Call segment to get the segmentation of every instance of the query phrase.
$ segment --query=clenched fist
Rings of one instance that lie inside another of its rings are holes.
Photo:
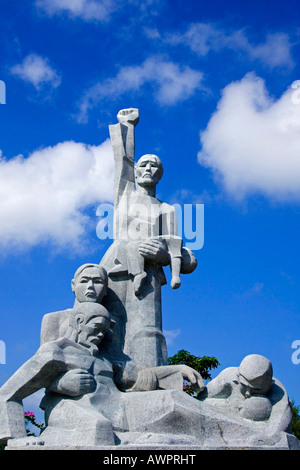
[[[129,123],[134,125],[135,126],[138,124],[139,120],[139,110],[136,108],[129,108],[121,110],[120,110],[117,116],[118,122],[124,124]]]

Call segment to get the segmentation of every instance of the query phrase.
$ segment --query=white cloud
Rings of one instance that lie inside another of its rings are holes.
[[[87,120],[88,111],[94,107],[102,100],[106,98],[116,98],[126,93],[136,92],[146,85],[150,85],[155,98],[161,105],[174,105],[189,98],[194,94],[196,90],[204,90],[203,81],[203,73],[186,66],[181,66],[170,61],[165,60],[159,57],[151,57],[144,61],[141,65],[121,67],[117,75],[102,82],[97,83],[86,91],[79,105],[80,111],[78,117],[79,121],[83,122]]]
[[[294,61],[291,54],[291,49],[292,45],[290,39],[288,35],[284,33],[276,33],[267,35],[265,42],[257,45],[253,45],[249,43],[245,50],[248,51],[250,58],[259,60],[272,68],[277,67],[294,67]]]
[[[103,21],[107,20],[112,12],[116,8],[117,4],[115,0],[36,0],[36,6],[44,11],[51,16],[59,14],[66,14],[72,18],[80,18],[86,21],[96,20]]]
[[[85,211],[92,205],[112,200],[113,173],[114,169],[112,151],[110,141],[108,140],[98,146],[90,146],[80,143],[69,141],[35,151],[26,158],[21,155],[9,160],[0,158],[0,247],[2,251],[27,248],[38,244],[49,243],[58,248],[69,248],[79,250],[82,242],[88,239],[90,229],[96,230]]]
[[[253,74],[248,74],[240,81],[232,82],[223,91],[222,97],[206,128],[200,135],[202,149],[198,155],[199,163],[211,169],[217,181],[221,183],[228,194],[239,200],[251,194],[257,193],[278,201],[300,201],[300,105],[295,95],[296,91],[290,88],[277,100],[270,96],[262,79]]]
[[[243,296],[253,296],[261,294],[264,288],[264,283],[260,282],[255,282],[254,285],[242,293]]]
[[[73,19],[80,19],[86,21],[106,22],[110,20],[112,14],[121,8],[131,5],[139,10],[139,14],[143,15],[147,9],[148,14],[153,13],[153,7],[158,5],[159,0],[36,0],[35,5],[42,11],[43,11],[50,16],[59,15],[65,15]]]
[[[176,32],[167,35],[164,40],[172,45],[177,45],[182,44],[188,47],[199,56],[206,56],[210,51],[218,52],[227,49],[242,53],[250,60],[258,60],[271,68],[279,66],[293,67],[294,63],[291,54],[291,49],[292,45],[289,36],[285,33],[275,33],[267,35],[264,42],[256,44],[250,41],[244,29],[231,31],[228,31],[211,23],[193,23],[185,33]]]
[[[31,83],[38,91],[45,85],[49,85],[54,88],[58,87],[61,83],[61,79],[58,73],[51,67],[47,58],[44,58],[36,54],[30,54],[25,57],[22,63],[14,66],[10,69],[11,73],[26,82]]]
[[[181,330],[179,329],[175,329],[177,330],[164,330],[163,334],[164,334],[166,341],[166,342],[168,346],[173,345],[176,338],[181,334]]]

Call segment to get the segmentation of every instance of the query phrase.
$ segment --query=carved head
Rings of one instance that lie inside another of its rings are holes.
[[[239,367],[238,371],[239,381],[242,393],[246,398],[251,396],[260,394],[265,396],[270,391],[272,384],[273,369],[270,361],[266,357],[256,354],[252,354],[245,357],[242,361]]]
[[[157,185],[163,174],[163,169],[161,161],[157,155],[148,154],[141,157],[136,164],[135,169],[135,174],[136,180],[138,185],[144,187],[154,187]]]
[[[74,279],[73,279],[71,284],[73,293],[75,294],[76,299],[79,303],[86,302],[96,302],[101,303],[101,302],[107,291],[108,281],[107,273],[105,269],[97,264],[84,264],[78,268],[74,275]]]
[[[106,309],[101,305],[97,303],[85,302],[74,307],[73,311],[69,316],[69,326],[73,331],[73,339],[79,344],[91,350],[92,354],[98,352],[98,348],[104,336],[109,329],[113,327],[114,323]]]

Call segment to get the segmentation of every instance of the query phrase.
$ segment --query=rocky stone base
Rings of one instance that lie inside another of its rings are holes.
[[[108,446],[80,446],[66,445],[62,446],[56,445],[46,445],[37,440],[29,442],[25,440],[21,445],[20,440],[10,441],[4,450],[78,450],[94,450],[106,452],[113,452],[117,454],[121,451],[127,453],[134,451],[153,451],[174,452],[181,451],[186,454],[192,452],[209,450],[207,451],[226,450],[276,450],[300,450],[300,442],[294,435],[286,433],[285,438],[275,445],[271,446],[263,445],[241,445],[243,444],[233,445],[205,446],[181,444],[174,445],[164,444],[135,444]]]
[[[228,446],[218,447],[205,447],[201,448],[197,447],[176,447],[175,450],[173,445],[168,447],[164,446],[118,446],[113,447],[101,446],[82,446],[84,447],[76,446],[75,447],[69,446],[17,446],[15,447],[8,447],[5,449],[10,451],[19,450],[24,451],[28,450],[32,451],[32,450],[57,451],[61,450],[65,451],[69,450],[74,451],[78,450],[85,451],[83,450],[94,451],[92,450],[101,451],[111,451],[115,452],[124,451],[128,452],[133,451],[168,451],[172,452],[177,451],[191,452],[196,451],[225,451],[223,450],[236,451],[246,450],[255,451],[270,450],[274,451],[277,450],[281,451],[286,450],[300,450],[299,448],[296,449],[284,447],[232,447]]]

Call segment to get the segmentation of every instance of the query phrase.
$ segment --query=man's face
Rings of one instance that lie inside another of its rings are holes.
[[[146,155],[140,159],[135,169],[135,173],[137,184],[143,187],[151,187],[156,186],[160,179],[162,175],[162,170],[157,159],[156,155]]]
[[[100,344],[105,334],[110,327],[110,321],[107,317],[98,315],[87,318],[87,319],[83,317],[83,321],[79,323],[80,327],[79,326],[78,339],[78,343],[87,348],[92,349],[92,351],[98,351],[98,347]]]
[[[247,398],[254,395],[261,394],[265,394],[268,392],[271,385],[271,381],[265,380],[261,378],[255,379],[250,381],[241,374],[239,374],[239,380],[241,393]]]
[[[76,299],[81,303],[84,302],[100,302],[104,296],[106,292],[106,288],[103,281],[99,271],[96,267],[91,267],[83,270],[73,283],[73,288]]]

